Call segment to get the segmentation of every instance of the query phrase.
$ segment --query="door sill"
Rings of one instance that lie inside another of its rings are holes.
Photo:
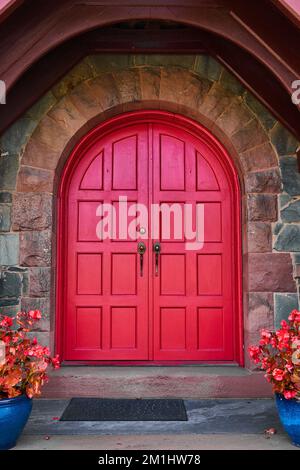
[[[203,362],[199,361],[62,361],[61,365],[64,367],[85,367],[89,366],[93,367],[97,366],[98,367],[173,367],[214,367],[244,367],[236,362],[230,361],[231,362],[219,361],[220,362],[214,361],[209,362],[207,361]]]

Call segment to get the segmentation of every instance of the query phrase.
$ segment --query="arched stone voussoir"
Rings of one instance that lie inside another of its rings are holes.
[[[239,153],[240,159],[245,172],[246,173],[254,171],[264,170],[269,169],[275,167],[279,167],[279,160],[277,155],[273,147],[270,142],[265,142],[249,149]]]
[[[224,110],[215,121],[215,125],[222,129],[226,135],[230,136],[249,123],[254,117],[254,115],[248,107],[244,103],[240,97],[235,97],[237,98],[232,98],[231,102]]]
[[[230,105],[235,96],[230,90],[226,89],[218,82],[214,82],[212,86],[204,97],[204,99],[198,108],[199,112],[206,116],[210,119],[215,122],[224,112]]]
[[[48,116],[52,119],[59,125],[66,130],[66,135],[74,134],[80,128],[84,125],[86,121],[86,117],[82,113],[71,100],[70,96],[67,95],[63,98],[49,111]]]
[[[88,120],[93,118],[96,115],[121,103],[122,99],[114,78],[113,73],[104,73],[94,78],[86,81],[75,87],[69,95],[70,99],[83,116]]]
[[[161,75],[160,92],[159,96],[160,100],[179,103],[191,108],[198,109],[214,82],[212,82],[195,74],[188,70],[176,67],[161,68]]]
[[[122,102],[127,102],[132,101],[132,102],[141,100],[141,89],[140,74],[138,69],[132,68],[128,68],[130,69],[126,69],[115,71],[112,74],[115,80],[116,86],[118,90],[121,97]]]
[[[161,67],[144,67],[139,70],[140,74],[141,96],[141,100],[158,100],[160,95],[161,77]]]
[[[54,170],[60,157],[62,148],[66,145],[72,134],[71,128],[69,128],[64,124],[55,120],[48,115],[45,115],[42,119],[29,140],[26,146],[22,159],[22,164],[39,168]]]

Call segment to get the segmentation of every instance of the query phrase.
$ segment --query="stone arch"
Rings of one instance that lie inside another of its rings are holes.
[[[245,176],[250,172],[279,168],[278,157],[270,144],[270,138],[260,119],[244,102],[241,96],[236,96],[232,90],[228,89],[219,82],[205,79],[188,70],[176,67],[152,67],[140,69],[130,68],[109,73],[103,73],[80,83],[58,101],[41,120],[27,144],[21,163],[21,173],[24,165],[54,171],[66,148],[84,132],[103,120],[125,111],[137,109],[162,109],[185,115],[202,123],[229,148],[241,173]],[[267,146],[267,152],[260,151],[259,158],[255,158],[255,152],[248,154],[252,149],[261,146]],[[264,157],[268,151],[268,156]]]
[[[256,339],[259,327],[273,327],[274,293],[295,297],[296,287],[292,274],[292,260],[290,252],[280,253],[273,250],[273,226],[278,220],[278,196],[282,191],[282,177],[280,169],[278,147],[293,152],[295,142],[267,111],[224,69],[212,59],[205,56],[177,60],[180,65],[174,65],[174,60],[169,64],[167,55],[162,66],[155,57],[133,62],[131,56],[119,56],[112,67],[104,66],[99,57],[88,57],[60,83],[35,107],[40,119],[30,129],[20,151],[22,155],[14,192],[12,230],[20,233],[20,264],[29,268],[30,287],[29,294],[36,299],[43,298],[43,288],[49,296],[51,269],[51,260],[41,253],[32,257],[32,248],[37,241],[49,251],[53,224],[51,205],[61,170],[71,150],[80,137],[97,124],[122,112],[143,109],[162,109],[189,117],[201,123],[217,137],[232,157],[239,173],[243,194],[244,319],[246,345]]]

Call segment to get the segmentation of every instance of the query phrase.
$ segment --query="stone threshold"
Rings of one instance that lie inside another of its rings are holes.
[[[101,365],[97,366],[77,365],[70,365],[63,363],[61,369],[53,371],[51,370],[49,375],[54,376],[71,376],[75,375],[86,376],[96,376],[107,377],[111,376],[115,377],[116,375],[126,377],[134,375],[143,376],[152,376],[166,374],[171,376],[180,375],[178,376],[201,375],[224,375],[243,376],[251,374],[250,370],[234,364],[215,365],[193,364],[186,364],[178,366],[162,365],[133,365],[111,366]]]
[[[70,398],[75,396],[121,398],[170,398],[175,397],[195,399],[204,398],[266,398],[272,396],[271,388],[264,378],[262,373],[255,372],[236,366],[198,366],[173,366],[148,366],[144,367],[138,366],[113,366],[64,366],[59,370],[51,372],[49,383],[45,386],[43,396],[47,398]]]

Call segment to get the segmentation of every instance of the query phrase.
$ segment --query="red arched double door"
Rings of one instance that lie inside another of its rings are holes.
[[[205,129],[183,118],[166,113],[144,112],[122,116],[100,126],[83,139],[74,151],[66,167],[60,193],[61,198],[59,276],[58,280],[60,317],[58,336],[62,350],[63,359],[67,361],[168,361],[241,362],[240,349],[240,309],[239,198],[238,182],[231,163],[220,145]],[[202,223],[200,245],[186,245],[191,236],[187,229],[187,213],[192,228],[196,229],[198,207]],[[165,211],[160,211],[163,204]]]

